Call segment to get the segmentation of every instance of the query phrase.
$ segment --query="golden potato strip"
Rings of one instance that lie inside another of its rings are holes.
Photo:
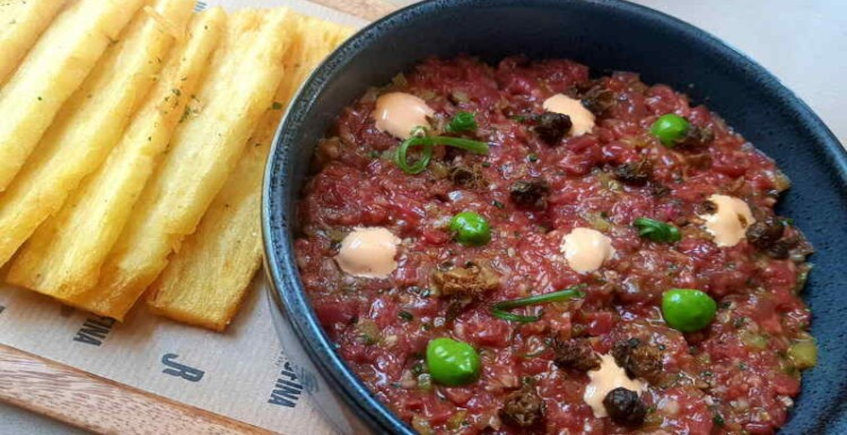
[[[115,40],[120,32],[145,0],[79,0],[60,15],[44,33],[19,67],[0,91],[0,141],[0,192],[4,191],[21,168],[64,103],[86,78],[111,41]],[[0,51],[5,51],[6,46],[1,46]]]
[[[62,210],[39,227],[15,259],[7,278],[10,283],[33,289],[60,299],[66,299],[96,284],[99,269],[129,218],[133,205],[151,175],[160,155],[165,149],[179,121],[186,110],[186,104],[197,88],[224,28],[226,15],[221,8],[214,8],[197,15],[190,23],[187,40],[178,47],[171,50],[160,78],[131,122],[118,145],[112,151],[103,166],[86,180],[81,188],[71,194]]]
[[[173,255],[165,269],[153,285],[147,302],[156,311],[168,317],[220,331],[224,329],[234,314],[246,288],[261,262],[260,228],[257,221],[260,209],[261,196],[259,190],[268,143],[275,130],[264,128],[250,140],[262,141],[255,144],[251,143],[224,187],[209,208],[194,234],[187,237],[177,254]],[[278,120],[281,111],[277,110],[273,119]]]
[[[302,17],[298,19],[292,49],[285,55],[285,74],[271,109],[267,110],[238,165],[214,200],[195,232],[185,239],[178,253],[173,254],[166,268],[152,285],[146,299],[153,311],[173,319],[219,331],[225,329],[235,314],[253,276],[260,265],[262,256],[260,221],[261,184],[266,157],[285,106],[301,83],[318,63],[340,42],[337,34],[349,35],[349,29],[315,19]]]
[[[191,113],[177,129],[168,154],[142,193],[129,221],[103,266],[98,284],[75,300],[75,304],[94,312],[121,320],[145,289],[166,266],[168,255],[178,248],[183,237],[192,232],[236,165],[264,110],[270,106],[281,79],[283,55],[289,45],[290,35],[286,30],[290,18],[286,9],[265,11],[243,10],[233,14],[221,46],[215,54],[209,75],[197,95],[198,111]]]
[[[4,264],[46,218],[60,209],[69,193],[77,187],[83,177],[96,170],[119,140],[127,123],[151,87],[174,40],[173,36],[164,32],[148,13],[139,12],[128,27],[118,43],[109,48],[92,73],[62,109],[40,143],[19,174],[0,199],[0,264]],[[184,29],[192,13],[192,0],[156,0],[156,10]]]
[[[0,52],[0,85],[2,85],[8,77],[16,68],[27,52],[35,43],[37,39],[50,23],[58,12],[64,2],[63,0],[0,0],[0,47],[4,47]]]

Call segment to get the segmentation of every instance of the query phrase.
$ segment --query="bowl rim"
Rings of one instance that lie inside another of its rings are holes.
[[[339,395],[358,417],[375,430],[412,434],[413,430],[377,399],[335,351],[332,342],[319,323],[304,290],[294,258],[292,239],[288,236],[287,209],[294,205],[290,184],[277,182],[279,176],[288,174],[291,165],[281,153],[290,149],[294,142],[297,127],[294,114],[306,111],[312,106],[328,81],[337,73],[339,68],[350,62],[368,45],[367,41],[388,32],[408,19],[421,14],[436,14],[443,8],[459,6],[504,6],[515,5],[541,7],[580,2],[590,6],[612,8],[641,20],[646,20],[684,34],[742,65],[748,73],[759,77],[762,91],[776,95],[783,104],[793,110],[797,117],[796,123],[806,125],[811,132],[810,140],[831,158],[841,185],[847,187],[847,152],[832,132],[804,101],[799,98],[775,76],[747,55],[713,35],[691,24],[659,11],[623,0],[451,0],[427,0],[397,10],[359,30],[324,60],[303,83],[290,104],[275,135],[266,166],[262,190],[262,230],[266,272],[269,276],[271,299],[291,327],[309,357],[335,394]],[[835,406],[829,414],[838,414]]]

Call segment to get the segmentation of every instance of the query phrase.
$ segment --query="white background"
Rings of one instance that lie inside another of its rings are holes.
[[[847,71],[847,0],[636,0],[636,2],[668,13],[707,30],[749,55],[772,72],[814,109],[836,135],[842,143],[847,143],[847,112],[843,100],[847,95],[847,83],[844,76]],[[47,434],[76,432],[64,424],[0,403],[0,434]],[[399,5],[408,4],[408,0],[389,0]]]

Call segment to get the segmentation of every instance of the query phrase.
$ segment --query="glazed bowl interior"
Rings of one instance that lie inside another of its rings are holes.
[[[806,288],[805,299],[813,311],[812,334],[819,340],[819,365],[804,374],[802,393],[785,431],[792,432],[846,431],[847,378],[841,371],[847,364],[847,342],[842,338],[847,299],[841,294],[847,284],[847,274],[840,261],[847,244],[847,158],[839,142],[809,108],[758,65],[706,33],[673,18],[633,4],[609,0],[574,1],[552,0],[453,0],[421,3],[389,16],[358,33],[327,60],[301,89],[281,126],[268,165],[265,182],[263,223],[267,264],[275,290],[274,299],[323,376],[366,422],[377,430],[407,431],[406,427],[373,398],[333,350],[310,307],[298,275],[292,243],[296,204],[315,145],[334,121],[338,113],[372,86],[386,84],[393,76],[430,56],[447,57],[465,53],[493,63],[508,55],[523,54],[536,58],[569,58],[590,66],[594,74],[618,70],[639,72],[644,83],[664,83],[689,94],[694,104],[707,104],[753,144],[774,159],[793,182],[793,187],[781,198],[778,213],[792,217],[817,249],[811,260],[815,266]]]

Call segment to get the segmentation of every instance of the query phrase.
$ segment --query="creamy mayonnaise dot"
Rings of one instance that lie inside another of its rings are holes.
[[[722,247],[727,247],[734,246],[746,237],[746,229],[755,222],[750,209],[747,203],[740,199],[730,196],[718,194],[713,194],[707,199],[716,206],[716,211],[712,214],[707,214],[699,216],[705,221],[705,229],[712,235],[717,246]]]
[[[590,406],[595,417],[600,418],[608,416],[608,412],[603,404],[603,400],[609,392],[617,388],[624,388],[635,392],[640,396],[642,392],[647,388],[643,381],[636,379],[629,379],[624,368],[618,366],[612,355],[605,354],[600,356],[601,361],[599,369],[586,372],[590,381],[586,387],[583,397],[584,402]]]
[[[424,100],[412,94],[400,92],[382,94],[377,100],[375,109],[372,115],[375,120],[377,129],[388,133],[398,138],[403,139],[410,137],[413,129],[420,126],[429,127],[428,117],[434,116],[434,110],[428,106]]]
[[[395,259],[397,248],[401,241],[386,228],[378,227],[369,227],[365,228],[356,228],[342,240],[339,252],[335,259],[342,271],[355,276],[369,278],[385,278],[393,272],[397,266]]]
[[[590,132],[593,128],[595,124],[595,115],[582,105],[581,100],[571,98],[563,94],[557,94],[543,101],[543,108],[547,111],[567,115],[571,118],[572,126],[570,133],[571,136],[578,136]]]
[[[563,242],[560,247],[569,266],[574,270],[580,273],[590,272],[600,268],[603,262],[611,258],[615,252],[610,239],[602,233],[593,229],[579,227],[574,229],[564,237]]]

